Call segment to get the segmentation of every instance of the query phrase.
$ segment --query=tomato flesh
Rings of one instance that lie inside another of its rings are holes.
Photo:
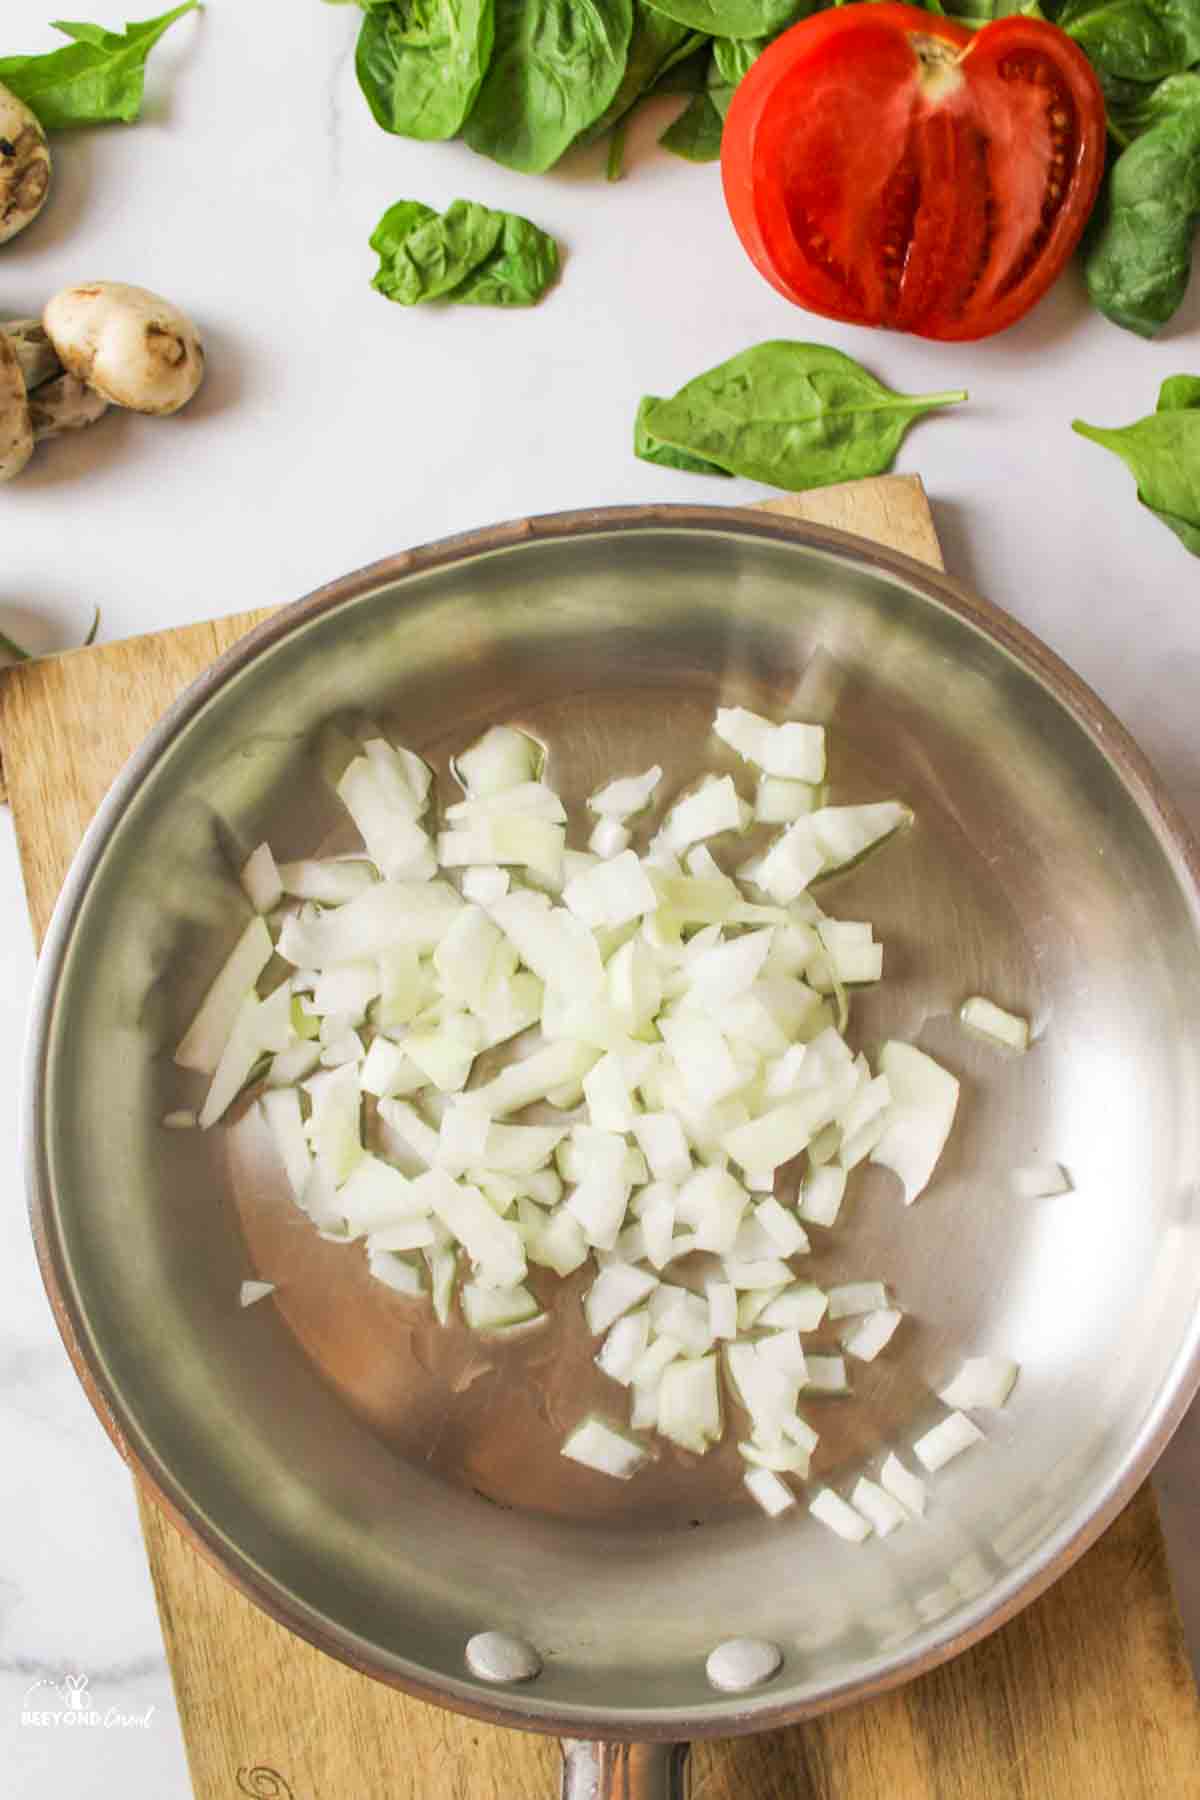
[[[980,338],[1016,322],[1052,284],[1075,248],[1095,199],[1104,166],[1104,106],[1099,84],[1083,52],[1052,24],[1015,16],[971,32],[951,19],[883,0],[816,15],[791,28],[759,57],[734,94],[724,128],[721,172],[732,221],[752,260],[781,293],[811,311],[860,324],[891,327],[938,339]]]

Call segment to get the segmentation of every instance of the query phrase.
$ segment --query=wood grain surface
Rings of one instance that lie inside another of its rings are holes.
[[[1200,1712],[1171,1592],[1155,1502],[1146,1485],[1098,1543],[1051,1590],[984,1643],[899,1691],[799,1727],[739,1740],[701,1744],[694,1749],[694,1800],[1192,1800],[1200,1795]],[[197,1800],[532,1800],[557,1793],[559,1751],[547,1740],[477,1724],[407,1698],[344,1668],[274,1624],[210,1568],[155,1506],[139,1493],[142,1522]],[[69,861],[90,817],[128,755],[185,685],[267,613],[251,613],[20,666],[0,680],[0,735],[31,917],[40,942]],[[773,502],[771,508],[880,539],[940,567],[940,553],[924,493],[917,478],[890,477]]]

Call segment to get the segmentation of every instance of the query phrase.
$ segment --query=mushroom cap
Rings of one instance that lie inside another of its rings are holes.
[[[91,282],[64,289],[45,306],[43,324],[63,366],[112,403],[139,412],[161,415],[177,412],[195,393],[204,375],[204,351],[194,324],[180,308],[144,288],[116,282]]]
[[[0,482],[7,481],[21,472],[33,453],[34,439],[30,409],[24,381],[15,349],[6,335],[0,330]]]
[[[0,84],[0,244],[12,238],[35,218],[45,202],[49,190],[51,161],[45,134],[35,114],[7,88]]]

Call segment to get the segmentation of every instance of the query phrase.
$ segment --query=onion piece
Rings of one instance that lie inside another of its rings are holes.
[[[771,1299],[759,1315],[758,1322],[773,1329],[795,1329],[806,1332],[818,1329],[826,1314],[828,1303],[827,1295],[819,1288],[809,1283],[799,1283],[788,1287]]]
[[[722,1428],[716,1356],[710,1353],[699,1358],[673,1361],[664,1370],[659,1384],[657,1428],[660,1433],[687,1449],[701,1455],[721,1437]]]
[[[161,1126],[168,1130],[183,1130],[196,1128],[198,1123],[197,1114],[193,1109],[174,1109],[164,1114],[160,1121]]]
[[[709,1309],[709,1324],[713,1339],[734,1340],[737,1334],[737,1293],[731,1284],[711,1280],[706,1287],[706,1297]]]
[[[883,1284],[875,1281],[842,1284],[828,1289],[828,1315],[831,1321],[887,1308],[887,1293]]]
[[[862,1543],[871,1535],[873,1527],[870,1521],[839,1497],[832,1489],[824,1488],[815,1497],[809,1506],[809,1512],[835,1534],[849,1542]]]
[[[474,744],[451,761],[452,771],[467,793],[474,796],[486,796],[498,793],[539,777],[546,761],[545,748],[529,735],[510,726],[493,726]]]
[[[495,866],[471,866],[464,870],[461,880],[461,889],[464,899],[485,908],[492,906],[510,891],[511,879],[506,870]]]
[[[759,823],[778,824],[790,823],[812,811],[818,803],[820,788],[806,782],[763,774],[757,785],[755,803],[755,818]]]
[[[399,1294],[412,1298],[420,1298],[424,1292],[424,1283],[420,1268],[413,1262],[403,1255],[384,1250],[369,1250],[367,1258],[370,1275]]]
[[[868,1313],[842,1340],[842,1347],[845,1352],[859,1360],[867,1362],[873,1361],[889,1342],[899,1326],[903,1315],[900,1310],[886,1308]]]
[[[974,1034],[1002,1047],[1022,1053],[1028,1049],[1030,1040],[1030,1028],[1028,1020],[1005,1010],[984,996],[972,996],[962,1004],[959,1014],[962,1024]]]
[[[880,1476],[880,1485],[905,1507],[913,1515],[919,1517],[925,1513],[927,1490],[925,1482],[906,1468],[894,1453],[889,1453],[884,1463]]]
[[[650,1453],[644,1445],[634,1438],[594,1417],[586,1420],[567,1437],[561,1448],[562,1456],[601,1473],[627,1481],[650,1459]]]
[[[271,913],[282,901],[284,890],[279,871],[270,845],[264,842],[259,844],[244,863],[240,872],[240,882],[255,912],[261,914]]]
[[[264,920],[257,915],[245,928],[226,961],[211,984],[199,1009],[174,1054],[174,1061],[181,1067],[211,1076],[215,1073],[244,1002],[273,954],[271,935]]]
[[[680,800],[671,808],[655,841],[667,853],[676,856],[693,844],[730,830],[741,831],[744,825],[742,810],[732,778],[726,777],[707,781],[691,794]]]
[[[656,765],[639,776],[617,778],[594,792],[587,800],[588,808],[602,817],[622,821],[644,810],[661,780],[663,771]]]
[[[844,1198],[847,1171],[843,1168],[828,1165],[811,1171],[801,1187],[798,1208],[801,1217],[808,1222],[827,1227],[835,1225]]]
[[[625,1386],[630,1386],[634,1367],[647,1348],[649,1343],[650,1321],[648,1313],[643,1309],[618,1318],[608,1332],[600,1351],[595,1359],[598,1367],[612,1379]]]
[[[770,775],[811,783],[823,781],[825,772],[825,732],[822,726],[792,721],[777,725],[743,707],[718,708],[713,725],[714,733],[746,760],[753,762]]]
[[[844,1360],[841,1356],[810,1355],[806,1358],[807,1366],[806,1389],[831,1394],[842,1394],[850,1391]]]
[[[878,1536],[882,1538],[888,1536],[893,1530],[907,1522],[909,1516],[905,1508],[890,1494],[877,1484],[865,1477],[860,1477],[851,1494],[852,1507],[866,1518]]]
[[[795,1504],[795,1496],[779,1476],[766,1467],[759,1467],[747,1471],[743,1478],[745,1486],[769,1517],[776,1517]]]
[[[504,1286],[485,1286],[477,1281],[463,1283],[460,1298],[464,1319],[471,1330],[484,1332],[504,1330],[530,1321],[541,1315],[538,1303],[528,1288],[520,1284]]]
[[[282,1088],[264,1093],[259,1102],[265,1120],[271,1132],[293,1194],[298,1198],[304,1193],[312,1172],[312,1157],[303,1124],[299,1094],[294,1088]]]
[[[881,1073],[887,1077],[892,1098],[884,1116],[887,1122],[884,1134],[871,1154],[871,1160],[893,1170],[903,1183],[905,1204],[910,1206],[924,1190],[932,1176],[953,1124],[960,1089],[957,1079],[912,1045],[892,1040],[884,1045],[879,1059]]]
[[[379,882],[379,875],[372,863],[364,858],[352,859],[306,859],[278,864],[278,874],[283,892],[288,895],[332,906],[343,904]]]
[[[641,1304],[660,1284],[657,1276],[625,1264],[613,1264],[601,1270],[584,1299],[585,1315],[589,1332],[594,1336],[601,1335],[623,1315]]]
[[[935,1473],[966,1449],[983,1440],[984,1435],[964,1413],[955,1411],[913,1443],[913,1453],[929,1473]]]
[[[950,1408],[978,1407],[998,1408],[1004,1405],[1017,1379],[1020,1367],[1011,1360],[996,1356],[985,1356],[966,1360],[958,1374],[937,1396]]]
[[[276,1291],[276,1284],[257,1280],[246,1280],[241,1283],[239,1294],[239,1304],[243,1308],[253,1305]]]

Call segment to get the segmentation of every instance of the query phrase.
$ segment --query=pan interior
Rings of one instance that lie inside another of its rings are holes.
[[[1175,853],[1084,729],[1029,671],[969,622],[866,560],[726,526],[593,532],[484,552],[378,585],[302,623],[233,673],[169,740],[105,841],[61,956],[42,1066],[46,1232],[76,1328],[128,1439],[211,1542],[287,1607],[290,1618],[384,1675],[428,1675],[470,1698],[462,1645],[477,1629],[511,1629],[533,1640],[547,1665],[537,1684],[504,1700],[513,1716],[699,1725],[747,1707],[710,1694],[702,1666],[715,1642],[739,1634],[777,1640],[788,1662],[762,1703],[813,1704],[969,1625],[1023,1578],[1098,1504],[1142,1446],[1194,1346],[1200,1267],[1195,1251],[1200,1100],[1200,969],[1194,901]],[[888,1034],[912,1038],[962,1078],[960,1119],[932,1189],[907,1212],[889,1175],[860,1170],[836,1234],[814,1231],[814,1279],[884,1278],[909,1316],[887,1354],[855,1369],[853,1400],[815,1399],[806,1412],[821,1436],[813,1474],[842,1490],[942,1415],[935,1395],[966,1354],[1006,1353],[1023,1369],[1007,1409],[982,1421],[989,1440],[936,1478],[928,1520],[857,1550],[834,1541],[800,1507],[769,1523],[743,1492],[735,1436],[702,1462],[662,1445],[653,1471],[627,1486],[573,1467],[557,1454],[566,1430],[591,1408],[621,1420],[626,1397],[594,1371],[572,1280],[548,1330],[508,1347],[429,1327],[424,1310],[369,1281],[361,1254],[320,1241],[292,1206],[253,1120],[208,1134],[162,1131],[161,1114],[198,1096],[169,1054],[246,914],[232,871],[263,836],[289,858],[338,843],[338,808],[319,771],[325,724],[369,717],[430,758],[449,797],[448,757],[492,721],[521,723],[550,746],[551,776],[574,816],[602,778],[663,763],[667,799],[705,767],[730,767],[707,734],[718,701],[827,723],[835,801],[903,797],[917,812],[913,830],[822,891],[834,915],[872,919],[886,948],[883,988],[854,1002],[851,1039],[868,1050]],[[1039,1042],[1021,1059],[970,1040],[954,1015],[968,993],[983,993],[1033,1018]],[[1014,1198],[1010,1171],[1048,1158],[1067,1166],[1076,1191],[1050,1201]],[[277,1282],[275,1300],[242,1312],[236,1289],[250,1275]]]

